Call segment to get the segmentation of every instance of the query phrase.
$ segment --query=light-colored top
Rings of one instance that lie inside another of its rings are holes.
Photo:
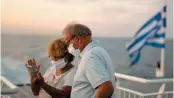
[[[57,67],[53,66],[49,68],[46,72],[43,77],[44,77],[44,81],[51,86],[61,90],[63,88],[61,87],[68,86],[72,86],[73,84],[73,80],[77,70],[76,67],[74,67],[70,69],[66,72],[58,76],[56,76],[56,68]],[[51,97],[47,92],[42,89],[41,90],[39,94],[38,98],[51,98]]]
[[[101,84],[107,81],[111,81],[114,88],[114,92],[116,89],[116,83],[114,73],[114,68],[112,64],[112,62],[107,52],[101,47],[100,47],[98,42],[97,41],[93,41],[87,45],[84,49],[80,55],[81,57],[81,61],[79,65],[75,76],[74,79],[73,85],[71,93],[71,98],[95,98],[95,94],[97,90],[96,87],[97,87]],[[115,98],[115,92],[112,96],[112,98]]]

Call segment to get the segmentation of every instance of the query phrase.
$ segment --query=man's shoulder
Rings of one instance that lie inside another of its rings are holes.
[[[108,56],[108,55],[104,48],[100,46],[96,46],[92,48],[87,52],[85,53],[84,58],[85,60],[85,58],[89,60],[89,59],[100,58],[101,59],[105,57],[103,56]]]
[[[105,49],[104,48],[100,46],[96,46],[96,47],[91,48],[88,53],[92,55],[99,55],[107,53]]]

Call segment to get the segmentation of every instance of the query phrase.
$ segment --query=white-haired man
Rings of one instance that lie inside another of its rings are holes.
[[[114,68],[112,64],[112,62],[107,52],[99,45],[98,41],[92,40],[92,34],[90,29],[86,26],[82,24],[75,23],[67,25],[63,31],[65,40],[71,44],[72,44],[75,49],[79,49],[80,50],[80,54],[81,60],[78,66],[78,69],[74,78],[74,80],[71,94],[71,98],[114,98],[116,97],[115,93],[116,87],[116,83],[114,73]]]

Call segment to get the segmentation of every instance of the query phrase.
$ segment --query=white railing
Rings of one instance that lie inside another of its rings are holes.
[[[159,89],[159,90],[154,93],[155,92],[149,93],[143,93],[140,91],[136,91],[129,88],[121,87],[119,83],[117,84],[118,98],[167,98],[171,97],[172,98],[174,92],[172,91],[165,91],[165,86],[166,84],[164,83],[172,83],[173,81],[172,77],[170,80],[170,78],[162,79],[146,79],[133,76],[123,74],[117,73],[115,73],[116,79],[117,77],[118,82],[121,82],[120,79],[125,79],[123,80],[131,81],[144,84],[148,84],[163,83],[163,84]]]
[[[151,80],[138,77],[128,75],[117,73],[115,73],[115,76],[118,78],[127,80],[136,82],[141,83],[147,84],[148,83],[162,83],[173,82],[173,79],[171,78],[157,79],[151,79]]]
[[[1,85],[1,94],[3,95],[10,94],[14,94],[18,92],[19,88],[9,81],[9,80],[4,77],[0,76]],[[3,83],[4,85],[5,83],[8,88],[2,88],[3,87]]]
[[[138,91],[133,90],[122,87],[117,87],[118,93],[118,98],[170,98],[168,97],[173,95],[173,92],[171,91],[166,91],[160,94],[161,93],[151,93],[145,94]]]

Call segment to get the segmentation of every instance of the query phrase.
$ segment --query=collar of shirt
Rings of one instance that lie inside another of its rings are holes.
[[[83,50],[80,54],[81,59],[82,58],[85,52],[89,51],[91,48],[99,45],[99,41],[98,40],[94,40],[88,44]]]

